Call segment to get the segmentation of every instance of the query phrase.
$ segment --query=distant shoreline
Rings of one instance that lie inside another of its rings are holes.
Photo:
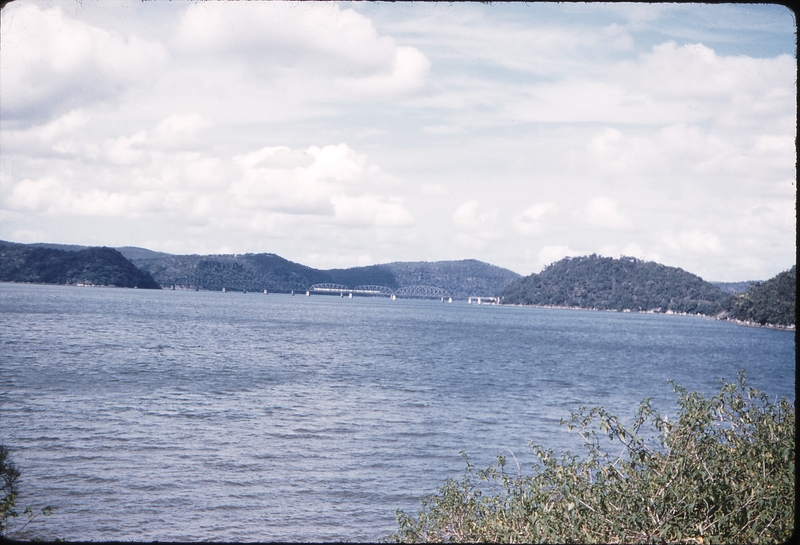
[[[93,284],[78,283],[70,284],[64,284],[41,282],[15,281],[13,280],[1,280],[0,284],[36,285],[45,286],[79,287],[84,288],[84,287],[91,288],[102,288],[135,289],[148,289],[152,290],[155,288],[143,288],[113,285]],[[157,288],[162,290],[165,288]]]
[[[796,325],[762,324],[756,322],[739,320],[731,318],[723,318],[695,313],[689,313],[669,311],[662,312],[651,310],[639,310],[625,309],[621,310],[611,309],[602,309],[587,307],[580,307],[553,305],[542,305],[510,303],[503,303],[502,306],[514,307],[537,308],[543,308],[569,310],[580,310],[600,312],[632,313],[641,314],[670,315],[689,316],[710,319],[710,320],[731,322],[740,326],[789,331],[796,331]]]
[[[542,305],[510,303],[487,303],[491,305],[513,307],[590,311],[599,312],[606,312],[686,316],[704,318],[712,320],[730,322],[743,327],[751,327],[787,331],[796,331],[796,325],[763,324],[730,318],[680,312],[668,311],[663,312],[651,310],[647,311],[627,309],[620,310],[612,309],[602,309],[587,307],[580,307],[553,305]],[[139,288],[111,285],[87,284],[58,284],[31,282],[2,281],[0,283],[51,286],[108,288],[133,289]],[[199,291],[193,288],[176,285],[175,289],[163,287],[159,288],[164,291]],[[213,291],[203,289],[201,291]]]

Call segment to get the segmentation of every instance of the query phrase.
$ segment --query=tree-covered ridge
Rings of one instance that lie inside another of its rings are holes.
[[[428,262],[394,262],[382,266],[389,270],[395,276],[400,286],[423,285],[437,286],[449,291],[451,295],[460,297],[481,296],[497,296],[511,282],[521,277],[511,270],[472,259],[467,260]]]
[[[223,288],[236,291],[259,291],[266,289],[273,291],[287,291],[320,282],[330,282],[329,278],[315,269],[294,263],[274,254],[246,254],[242,255],[169,255],[132,260],[138,267],[149,272],[164,287],[176,286],[183,288],[218,291]]]
[[[117,250],[105,247],[93,247],[76,251],[69,251],[4,242],[0,242],[0,281],[71,285],[81,284],[149,289],[159,289],[160,287],[150,274],[140,270]]]
[[[745,293],[733,295],[722,302],[725,312],[720,318],[754,323],[762,325],[792,326],[796,324],[796,265],[766,281],[754,284]]]
[[[628,257],[617,259],[593,255],[589,256],[565,258],[548,266],[540,273],[521,278],[508,285],[502,293],[504,304],[513,304],[586,308],[599,310],[673,312],[714,315],[721,309],[720,302],[727,296],[722,290],[699,277],[681,269]]]
[[[512,271],[475,260],[428,262],[402,262],[342,269],[319,270],[290,261],[275,254],[262,253],[258,254],[230,255],[157,255],[138,258],[131,254],[130,259],[139,267],[150,272],[161,285],[167,287],[174,285],[185,288],[211,290],[259,291],[264,290],[286,292],[320,283],[336,283],[352,288],[363,285],[380,285],[395,289],[406,286],[425,285],[446,289],[453,297],[486,296],[497,295],[511,281],[520,276]]]

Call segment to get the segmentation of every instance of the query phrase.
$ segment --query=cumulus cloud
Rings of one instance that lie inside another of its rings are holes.
[[[558,213],[559,208],[555,203],[549,202],[543,202],[532,205],[521,214],[513,217],[512,222],[517,232],[526,236],[536,236],[541,234],[544,230],[543,219],[545,215]]]
[[[119,169],[104,188],[95,181],[76,180],[80,173],[4,182],[4,207],[11,210],[40,212],[55,216],[108,216],[137,217],[143,214],[165,213],[193,223],[206,216],[207,223],[228,217],[235,221],[250,219],[259,228],[275,224],[270,215],[313,216],[350,227],[408,227],[415,221],[400,196],[385,194],[381,168],[367,163],[366,156],[358,154],[346,144],[310,147],[305,150],[293,150],[286,146],[274,146],[227,158],[173,150],[160,145],[159,141],[205,126],[200,118],[190,117],[169,117],[151,131],[143,130],[133,134],[105,140],[101,153],[109,167]]]
[[[687,44],[679,47],[673,42],[665,42],[633,58],[610,63],[607,70],[596,74],[588,62],[584,75],[572,74],[526,85],[506,98],[496,117],[498,122],[523,119],[532,122],[594,122],[638,126],[675,124],[708,124],[711,120],[716,126],[740,129],[762,127],[768,119],[776,126],[790,130],[794,127],[796,63],[793,57],[784,55],[768,59],[719,54],[703,44]]]
[[[335,209],[336,222],[352,226],[405,227],[413,224],[413,217],[409,211],[405,209],[400,198],[388,198],[376,195],[361,195],[354,197],[343,195],[338,195],[331,198]]]
[[[87,124],[88,119],[84,112],[80,110],[73,110],[42,126],[34,127],[26,131],[34,134],[43,141],[49,143],[56,139],[73,133]]]
[[[199,136],[202,130],[211,126],[211,122],[198,114],[193,113],[184,115],[174,114],[161,121],[153,130],[149,144],[159,150],[190,149],[197,147],[200,142]]]
[[[67,182],[52,176],[36,180],[25,179],[14,185],[8,198],[8,206],[13,210],[22,210],[42,212],[52,215],[69,215],[95,217],[137,216],[142,210],[160,208],[161,197],[157,192],[147,191],[133,194],[95,189],[73,190]]]
[[[359,94],[383,96],[393,94],[406,94],[415,92],[424,88],[431,65],[430,61],[415,47],[397,47],[391,67],[387,71],[363,78],[356,78],[344,77],[337,79],[336,84],[345,91]]]
[[[555,262],[565,257],[573,257],[583,255],[583,253],[575,250],[565,245],[546,245],[538,253],[538,257],[539,263],[543,266],[545,266]]]
[[[479,211],[481,204],[476,198],[462,203],[454,212],[452,216],[453,222],[456,226],[464,230],[473,232],[484,231],[493,227],[497,220],[497,212],[486,212],[480,213]]]
[[[95,27],[68,17],[59,6],[44,9],[33,3],[6,6],[3,11],[3,38],[2,57],[3,83],[0,89],[4,117],[14,119],[30,118],[37,119],[85,105],[90,101],[102,100],[150,80],[159,66],[168,59],[167,50],[161,43],[142,39],[132,34],[127,37]]]
[[[334,77],[334,86],[346,93],[381,95],[412,92],[424,87],[431,63],[424,54],[414,47],[397,45],[392,37],[379,35],[371,20],[351,9],[344,9],[337,4],[307,6],[301,3],[276,3],[264,2],[254,5],[192,4],[184,13],[175,37],[175,44],[180,50],[192,53],[211,52],[228,56],[238,63],[245,62],[255,75],[286,75],[297,76],[297,72],[318,76]]]
[[[461,231],[455,235],[455,242],[461,247],[472,250],[484,250],[490,242],[499,240],[502,236],[502,231],[498,219],[498,211],[480,212],[481,203],[476,199],[472,199],[461,204],[453,213],[452,218],[453,224]]]
[[[718,254],[722,252],[723,248],[719,237],[715,234],[710,232],[697,230],[681,231],[677,235],[667,234],[662,237],[662,240],[670,249],[678,251],[687,251],[691,253],[700,254],[709,253]]]
[[[632,223],[617,210],[618,203],[614,199],[604,196],[591,199],[586,206],[584,211],[586,220],[591,224],[598,227],[609,229],[625,229],[631,227]]]
[[[772,16],[774,26],[752,23],[781,54],[752,51],[743,20],[724,39],[704,22],[740,8],[694,7],[705,15],[688,34],[670,29],[686,13],[677,7],[616,5],[561,8],[515,5],[464,4],[449,8],[423,3],[399,11],[389,4],[208,2],[145,4],[120,18],[117,4],[53,0],[45,4],[12,2],[3,9],[0,90],[2,157],[0,164],[0,229],[8,236],[42,234],[51,241],[68,232],[78,244],[88,227],[108,244],[153,244],[167,251],[295,251],[301,238],[304,255],[346,267],[332,252],[361,260],[475,257],[504,266],[534,267],[580,251],[670,258],[670,263],[693,271],[705,263],[735,277],[734,267],[743,267],[748,276],[795,259],[796,69],[793,20],[755,6],[740,13]],[[658,28],[663,40],[655,44],[644,28]]]

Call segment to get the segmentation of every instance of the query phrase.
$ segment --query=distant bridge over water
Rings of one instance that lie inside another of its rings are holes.
[[[377,296],[388,297],[394,299],[398,297],[411,298],[422,298],[431,299],[438,298],[452,302],[452,297],[448,291],[442,288],[432,286],[418,285],[401,287],[395,291],[386,286],[374,285],[363,285],[352,288],[341,284],[325,283],[313,284],[307,291],[309,295],[313,293],[322,294],[338,294],[343,297],[346,295],[349,297],[356,295],[363,296]]]
[[[345,285],[333,283],[318,283],[310,286],[300,283],[280,283],[263,289],[263,293],[279,292],[310,295],[314,294],[323,295],[337,295],[350,298],[355,296],[386,297],[394,300],[398,298],[425,299],[439,299],[443,302],[453,302],[453,297],[449,291],[439,287],[424,285],[405,286],[395,289],[380,285],[362,285],[351,288]],[[501,298],[492,296],[472,296],[468,298],[468,304],[498,304]],[[230,291],[223,287],[221,291]],[[234,288],[232,291],[241,291]]]

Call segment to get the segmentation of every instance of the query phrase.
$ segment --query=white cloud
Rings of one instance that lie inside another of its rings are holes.
[[[73,110],[42,126],[30,129],[31,132],[36,133],[39,138],[44,141],[49,143],[57,138],[72,134],[77,130],[85,126],[88,121],[87,116],[80,110]]]
[[[780,267],[795,260],[796,74],[794,25],[790,15],[768,27],[748,21],[763,8],[697,6],[688,11],[666,6],[413,4],[224,2],[143,4],[120,15],[124,4],[49,0],[47,4],[14,2],[3,8],[1,61],[0,239],[32,232],[79,243],[89,234],[109,245],[156,243],[166,251],[273,251],[297,261],[314,254],[318,262],[347,266],[334,254],[372,260],[476,258],[526,271],[575,251],[658,256],[694,272],[706,267],[718,280]],[[740,14],[722,39],[714,14]],[[751,47],[755,28],[773,47],[769,54]],[[675,31],[682,21],[693,27],[691,32]],[[684,13],[705,15],[683,21]]]
[[[3,9],[2,85],[0,93],[5,118],[19,119],[24,116],[33,118],[86,105],[90,101],[105,99],[149,80],[155,71],[168,57],[165,47],[157,42],[144,40],[132,34],[127,37],[88,25],[67,16],[59,6],[43,10],[34,3],[11,4]]]
[[[511,220],[518,233],[527,236],[536,236],[542,234],[544,227],[542,220],[545,215],[558,213],[559,208],[555,203],[549,202],[543,202],[532,205],[521,214],[516,216]]]
[[[107,139],[103,145],[104,157],[114,165],[129,166],[137,164],[141,164],[148,160],[148,156],[140,147],[147,142],[147,135],[146,131],[140,131],[130,136],[121,136],[114,139]]]
[[[422,184],[419,189],[421,194],[426,197],[445,197],[450,194],[449,190],[441,184]]]
[[[459,247],[474,251],[480,251],[486,249],[490,243],[500,240],[503,234],[498,219],[498,211],[480,212],[481,203],[476,199],[472,199],[461,204],[452,215],[453,224],[461,231],[455,235],[454,240]]]
[[[4,206],[9,210],[42,212],[54,216],[113,216],[138,217],[144,214],[162,213],[194,223],[205,218],[207,224],[228,218],[235,223],[243,221],[257,229],[276,225],[275,216],[288,215],[312,216],[348,226],[395,228],[413,226],[414,218],[399,196],[380,193],[385,187],[383,172],[345,144],[318,147],[314,145],[304,151],[282,146],[266,147],[256,151],[228,158],[171,150],[155,144],[160,140],[205,125],[196,118],[172,117],[158,125],[150,137],[148,131],[143,130],[128,136],[107,139],[102,148],[102,154],[109,168],[120,169],[105,183],[106,187],[80,179],[80,174],[71,171],[68,177],[55,176],[4,182]]]
[[[671,234],[667,234],[662,237],[662,240],[670,249],[681,252],[688,252],[698,254],[710,253],[715,254],[720,254],[723,249],[720,239],[716,234],[710,232],[697,230],[683,231],[675,235]]]
[[[41,230],[27,230],[22,229],[13,231],[11,238],[15,241],[17,241],[25,243],[42,242],[47,240],[47,235]]]
[[[410,214],[403,206],[399,198],[387,195],[377,195],[373,192],[383,186],[382,170],[375,165],[367,165],[366,156],[358,154],[345,143],[321,147],[311,146],[301,156],[285,146],[263,148],[259,151],[234,157],[234,161],[241,166],[241,172],[231,185],[231,193],[242,207],[272,210],[287,213],[334,216],[344,224],[357,225],[406,226],[413,221]]]
[[[595,226],[608,229],[626,229],[632,226],[632,222],[618,212],[617,208],[618,204],[614,199],[604,196],[591,199],[584,209],[585,216],[587,221]]]
[[[492,229],[497,221],[497,212],[489,212],[479,213],[479,209],[481,205],[480,201],[473,199],[462,203],[455,211],[452,216],[453,221],[456,226],[467,231],[478,232],[476,231],[484,232],[488,229]]]
[[[93,189],[75,191],[62,180],[50,176],[37,180],[26,179],[14,185],[8,199],[8,206],[13,210],[25,210],[41,212],[51,215],[72,215],[94,217],[138,216],[140,212],[147,209],[160,208],[160,195],[152,190],[133,194]]]
[[[340,195],[330,198],[334,206],[337,222],[347,225],[356,226],[403,227],[413,225],[413,216],[404,207],[400,198],[387,198],[375,195],[362,195],[355,197]]]
[[[387,95],[416,91],[425,85],[431,62],[417,48],[399,45],[390,36],[380,36],[369,19],[351,9],[343,9],[339,4],[307,5],[300,3],[282,3],[260,2],[254,5],[236,5],[211,3],[193,4],[185,10],[174,42],[181,50],[195,54],[212,52],[229,56],[237,63],[245,63],[254,76],[296,77],[297,73],[334,78],[334,86],[346,93]]]
[[[424,89],[431,66],[430,61],[418,50],[412,47],[398,47],[390,70],[384,73],[375,74],[365,78],[354,78],[344,77],[337,79],[336,83],[344,92],[378,96],[411,93]]]
[[[174,114],[164,119],[153,129],[149,145],[160,150],[171,149],[192,149],[200,143],[199,135],[202,130],[211,126],[211,122],[197,113],[184,115]]]
[[[538,258],[539,262],[543,267],[560,260],[565,257],[573,257],[583,255],[583,253],[572,249],[568,246],[564,245],[549,245],[543,247],[538,254]]]
[[[340,182],[349,182],[353,183],[359,181],[364,172],[365,156],[356,154],[350,147],[343,143],[336,146],[327,146],[320,148],[313,146],[308,149],[307,153],[314,157],[314,161],[308,168],[309,175],[318,179],[330,179]]]

